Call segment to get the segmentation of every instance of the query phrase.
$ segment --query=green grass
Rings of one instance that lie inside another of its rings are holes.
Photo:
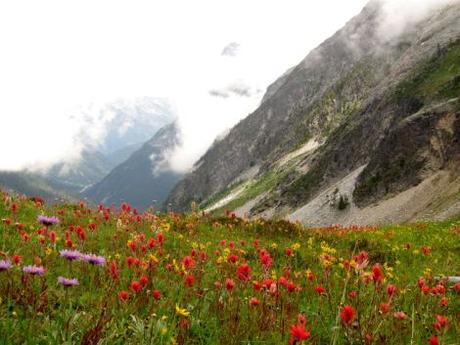
[[[438,54],[423,64],[416,70],[412,74],[408,79],[400,84],[395,91],[395,95],[397,99],[403,99],[409,97],[419,97],[427,101],[450,98],[454,98],[460,96],[460,40],[450,44]]]
[[[270,170],[256,180],[248,182],[244,187],[243,191],[234,199],[229,202],[229,203],[212,212],[216,216],[222,216],[225,210],[234,210],[244,205],[249,201],[266,192],[270,192],[290,171],[288,167],[277,167]]]

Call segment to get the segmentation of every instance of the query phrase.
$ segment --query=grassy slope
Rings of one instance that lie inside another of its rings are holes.
[[[23,262],[8,272],[0,272],[0,337],[6,343],[62,344],[75,343],[124,344],[284,344],[288,342],[290,326],[296,322],[298,312],[307,316],[307,327],[311,332],[310,344],[329,344],[334,336],[337,344],[359,343],[364,334],[371,333],[376,344],[423,344],[434,331],[435,315],[442,314],[449,318],[448,329],[439,333],[443,344],[455,344],[460,333],[460,295],[447,287],[448,307],[439,306],[442,295],[421,295],[417,283],[418,278],[424,276],[431,287],[435,285],[434,276],[460,274],[460,221],[386,226],[381,228],[329,229],[308,230],[286,222],[253,221],[249,222],[238,219],[202,217],[196,214],[154,216],[146,214],[138,218],[130,212],[115,213],[106,220],[100,215],[75,205],[63,205],[42,209],[27,201],[15,200],[19,207],[15,215],[10,212],[10,201],[0,203],[0,219],[10,218],[23,224],[31,239],[24,243],[16,226],[0,222],[0,251],[5,258],[17,253],[23,256]],[[71,223],[86,228],[86,240],[78,240],[75,232],[70,234],[75,249],[106,256],[109,262],[114,260],[120,271],[120,279],[113,281],[106,267],[95,267],[82,262],[69,263],[58,255],[60,250],[65,248],[65,232]],[[263,281],[264,273],[253,243],[256,239],[271,255],[273,263],[267,274],[275,279],[285,274],[299,289],[290,293],[278,284],[279,294],[254,290],[252,281]],[[369,272],[374,264],[380,263],[385,277],[381,287],[363,283],[365,272],[359,278],[353,269],[349,273],[342,264],[363,249],[369,253],[369,266],[363,270]],[[41,245],[36,216],[43,212],[50,215],[60,214],[61,223],[53,229],[59,238],[52,244],[46,235]],[[353,305],[359,314],[352,326],[347,327],[336,321],[340,303]],[[117,294],[142,275],[148,277],[148,285],[139,293],[130,292],[128,301],[120,302]],[[21,266],[39,262],[49,270],[42,279],[21,274]],[[383,316],[378,310],[380,302],[388,302],[385,286],[389,283],[396,284],[399,293],[391,300],[391,312]],[[190,254],[193,248],[206,253],[206,261],[195,257],[195,267],[186,270],[181,264],[183,257]],[[246,261],[251,267],[250,282],[240,282],[236,275],[236,266]],[[80,286],[66,289],[55,283],[59,275],[79,278]],[[165,237],[164,245],[141,251],[140,246],[161,232]],[[236,285],[232,292],[215,288],[215,281],[223,283],[226,278],[232,278]],[[141,259],[142,265],[129,268],[126,262],[128,255]],[[185,287],[184,276],[195,275],[194,287]],[[162,298],[157,302],[150,296],[153,289],[161,290]],[[326,288],[327,294],[321,297],[313,289],[320,284]],[[188,317],[177,315],[176,304],[190,312]],[[247,300],[256,296],[262,304],[250,308]],[[397,311],[404,311],[408,318],[400,321],[392,315]],[[92,232],[86,227],[95,220],[98,229]],[[316,277],[313,281],[307,279],[307,270],[313,271]],[[227,262],[230,255],[237,255],[237,264]],[[126,245],[135,241],[138,249],[133,251]],[[285,256],[286,247],[293,249],[293,256]],[[424,246],[432,249],[426,256],[421,251]],[[348,294],[356,290],[359,297],[352,299]],[[330,264],[323,259],[329,254]],[[233,250],[229,241],[236,243]]]
[[[243,191],[234,199],[228,202],[228,203],[212,212],[216,216],[223,216],[225,210],[234,210],[242,206],[249,201],[252,200],[262,194],[270,191],[289,173],[290,169],[289,167],[276,167],[256,179],[244,183]],[[204,205],[210,205],[224,198],[242,186],[242,184],[238,184],[237,186],[228,189],[214,197],[200,207],[204,209]]]

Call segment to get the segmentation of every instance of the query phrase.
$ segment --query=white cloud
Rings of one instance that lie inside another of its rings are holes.
[[[458,3],[459,0],[390,0],[380,0],[383,4],[382,14],[380,20],[379,34],[383,40],[389,40],[399,35],[404,32],[404,30],[422,20],[434,10],[436,10],[450,4]]]
[[[227,45],[226,45],[222,51],[221,55],[225,56],[229,56],[231,57],[236,56],[239,45],[237,42],[232,42]]]
[[[0,169],[14,169],[54,161],[60,158],[75,155],[79,147],[79,135],[82,129],[96,141],[105,135],[104,122],[99,111],[103,105],[117,99],[132,99],[143,96],[166,97],[176,104],[183,137],[183,146],[174,154],[172,165],[177,169],[188,169],[213,141],[216,136],[253,111],[260,101],[262,93],[252,92],[249,97],[230,96],[226,98],[214,97],[208,91],[237,83],[248,86],[252,90],[263,90],[288,68],[298,63],[308,52],[337,30],[363,7],[367,0],[287,0],[283,1],[241,0],[226,1],[204,0],[191,1],[169,0],[150,1],[132,0],[83,0],[72,2],[57,0],[24,0],[0,2],[0,161]],[[222,55],[223,49],[229,42],[238,43],[232,56]],[[95,120],[89,128],[83,119],[86,115]]]

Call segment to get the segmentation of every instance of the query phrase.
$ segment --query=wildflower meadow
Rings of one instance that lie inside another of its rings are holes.
[[[188,214],[160,214],[151,210],[141,213],[126,204],[116,207],[90,207],[84,203],[47,206],[40,198],[28,198],[0,192],[0,343],[9,344],[342,344],[460,344],[460,280],[456,280],[460,273],[460,221],[361,227],[357,226],[310,229],[286,221],[241,219],[228,211],[224,217],[214,217],[196,209]]]

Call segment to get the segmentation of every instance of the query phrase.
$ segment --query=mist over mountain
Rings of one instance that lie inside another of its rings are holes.
[[[4,178],[0,182],[5,186],[27,194],[36,189],[30,189],[31,185],[46,185],[45,194],[58,194],[67,193],[77,198],[82,190],[102,180],[114,168],[125,161],[161,128],[174,120],[174,110],[169,102],[165,99],[149,97],[142,97],[129,100],[121,99],[101,105],[78,109],[76,121],[80,129],[74,139],[75,143],[75,148],[71,155],[53,162],[49,162],[45,166],[33,167],[17,172],[11,171],[4,173]]]
[[[460,32],[460,5],[459,1],[441,2],[424,2],[420,10],[409,12],[405,6],[399,7],[399,17],[388,19],[388,13],[395,12],[401,2],[371,1],[362,11],[334,35],[308,54],[306,58],[272,85],[259,108],[234,127],[224,139],[215,143],[175,188],[168,199],[176,210],[187,210],[192,201],[198,201],[205,209],[217,211],[227,208],[243,215],[258,217],[284,217],[311,225],[327,225],[333,223],[348,223],[400,221],[430,217],[446,217],[460,211],[458,196],[460,184],[458,177],[459,156]]]
[[[126,160],[134,152],[138,149],[158,131],[163,126],[173,121],[174,117],[174,111],[167,100],[147,97],[130,100],[119,100],[105,105],[96,109],[87,109],[91,112],[83,118],[82,129],[78,137],[78,142],[82,147],[80,154],[76,157],[53,164],[41,174],[52,181],[68,187],[68,191],[76,192],[103,179],[112,169]],[[98,115],[94,116],[94,110]]]

